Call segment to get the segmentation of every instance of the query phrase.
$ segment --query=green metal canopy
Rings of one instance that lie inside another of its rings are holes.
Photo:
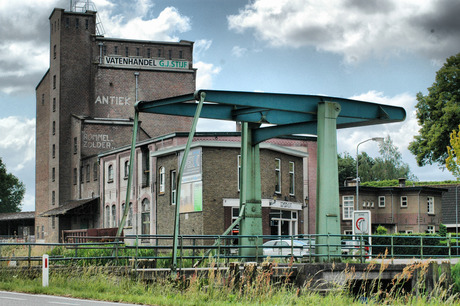
[[[238,221],[240,225],[240,244],[245,247],[239,249],[242,257],[251,260],[261,255],[262,249],[255,247],[262,244],[262,239],[253,236],[262,236],[262,220],[259,148],[259,143],[265,140],[283,135],[300,134],[310,134],[317,135],[317,189],[316,230],[317,238],[315,251],[317,255],[328,255],[328,258],[340,256],[340,215],[338,190],[337,147],[337,129],[404,121],[407,114],[402,107],[324,96],[207,90],[200,90],[195,93],[150,101],[138,101],[135,106],[135,119],[131,157],[132,161],[139,112],[145,112],[161,114],[194,117],[193,123],[178,175],[173,258],[173,271],[176,265],[178,225],[181,174],[196,127],[198,118],[238,121],[242,123],[241,157],[242,161],[241,173],[240,210]],[[120,230],[124,222],[125,215],[120,225]],[[130,173],[132,173],[132,164],[130,164]],[[130,189],[131,174],[128,183]],[[128,214],[125,207],[124,215]]]

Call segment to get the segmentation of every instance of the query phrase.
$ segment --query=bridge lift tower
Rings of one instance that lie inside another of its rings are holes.
[[[316,243],[316,253],[327,254],[332,258],[340,256],[340,221],[337,155],[337,129],[404,121],[406,114],[404,108],[354,100],[324,96],[285,94],[208,90],[200,90],[190,94],[151,101],[138,101],[135,106],[135,117],[131,155],[132,161],[138,125],[138,112],[144,112],[180,116],[194,117],[193,123],[178,176],[173,258],[173,271],[176,267],[177,246],[179,223],[180,185],[183,168],[196,128],[198,118],[236,121],[242,123],[241,149],[242,169],[242,183],[240,195],[240,213],[239,220],[241,236],[258,235],[262,236],[262,219],[259,144],[265,140],[283,135],[302,134],[317,135],[317,190],[316,235],[337,235],[330,237],[328,243],[338,247],[326,247],[326,236],[318,236]],[[256,258],[257,246],[263,244],[261,239],[240,238],[240,245],[252,247],[240,248],[240,255],[248,259]],[[126,208],[119,228],[122,229],[128,211]],[[128,183],[128,190],[130,190],[131,174]]]

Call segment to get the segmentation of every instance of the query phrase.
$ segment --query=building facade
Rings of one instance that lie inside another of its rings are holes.
[[[36,87],[36,112],[37,116],[36,141],[36,177],[35,234],[38,241],[57,242],[62,230],[98,227],[102,226],[94,215],[98,213],[100,192],[98,154],[130,143],[133,123],[134,105],[137,100],[150,100],[191,93],[195,90],[196,71],[193,67],[193,42],[186,41],[174,42],[161,42],[107,38],[97,34],[96,11],[66,11],[62,9],[54,9],[49,18],[50,26],[50,67]],[[191,118],[171,118],[166,116],[142,113],[139,140],[148,139],[175,131],[190,131]]]
[[[426,186],[405,186],[405,180],[401,179],[399,187],[374,187],[360,186],[359,191],[359,197],[358,210],[367,210],[371,212],[372,233],[374,233],[376,228],[381,225],[388,229],[388,233],[434,233],[439,230],[439,226],[442,221],[442,196],[446,189]],[[353,212],[356,207],[356,186],[345,186],[339,188],[340,192],[341,220],[341,232],[344,234],[353,234],[352,225]]]
[[[182,179],[180,215],[180,233],[191,235],[211,235],[222,234],[239,215],[240,133],[236,132],[220,133],[211,133],[197,133],[194,138]],[[263,226],[264,235],[293,235],[306,233],[308,229],[308,187],[310,174],[308,169],[309,149],[316,150],[316,139],[301,137],[274,138],[260,145]],[[141,142],[136,147],[133,178],[127,220],[124,227],[124,235],[171,235],[174,229],[175,197],[177,193],[176,179],[188,133],[176,133]],[[118,227],[125,208],[130,150],[126,147],[100,154],[101,188],[100,224],[107,228]]]

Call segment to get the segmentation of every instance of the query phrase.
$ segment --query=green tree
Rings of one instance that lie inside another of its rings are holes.
[[[25,186],[17,177],[10,173],[8,173],[5,165],[0,157],[0,213],[17,212],[21,211],[21,203],[23,199],[25,191]]]
[[[446,167],[456,178],[457,176],[457,180],[460,179],[460,126],[459,124],[459,130],[458,132],[454,130],[450,135],[450,146],[447,147],[448,155],[447,159],[446,160]]]
[[[342,154],[338,154],[338,174],[339,186],[343,186],[344,183],[347,178],[351,177],[355,178],[356,166],[355,160],[349,153],[345,152],[342,158]]]
[[[375,164],[375,160],[371,157],[365,152],[362,152],[358,157],[359,164],[358,165],[358,169],[359,173],[360,181],[363,182],[378,180],[378,179],[374,173],[374,172],[373,168]]]
[[[416,115],[420,126],[419,135],[414,136],[414,140],[409,144],[409,150],[416,156],[416,160],[419,166],[435,163],[443,165],[448,155],[446,147],[449,145],[449,135],[457,126],[460,121],[460,53],[447,59],[445,64],[437,71],[435,81],[428,91],[426,96],[419,92],[417,95]]]
[[[410,168],[408,164],[402,161],[402,156],[398,149],[394,144],[389,134],[384,140],[382,144],[379,144],[379,149],[380,157],[376,158],[372,171],[375,175],[378,181],[385,180],[397,179],[402,177],[413,180],[417,178],[410,172]]]

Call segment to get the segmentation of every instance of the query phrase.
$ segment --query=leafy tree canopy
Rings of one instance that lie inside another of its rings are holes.
[[[448,155],[446,147],[449,145],[449,134],[456,128],[460,121],[460,53],[456,55],[448,58],[442,68],[437,71],[435,81],[428,91],[426,96],[421,93],[417,93],[416,115],[420,126],[419,135],[414,136],[414,140],[409,144],[409,150],[416,156],[416,160],[419,166],[435,163],[443,165]]]
[[[394,144],[390,136],[387,136],[381,145],[379,145],[379,150],[380,156],[374,159],[365,152],[362,152],[358,157],[358,170],[361,183],[365,182],[391,180],[400,178],[417,179],[411,172],[408,164],[404,163],[402,160],[402,156],[398,149]],[[347,153],[343,155],[339,154],[338,159],[339,186],[343,185],[344,180],[349,177],[356,178],[356,160]]]
[[[25,186],[17,177],[10,173],[8,173],[5,165],[0,157],[0,213],[17,212],[21,212],[21,203],[23,199],[25,192]]]
[[[447,147],[448,155],[447,159],[446,160],[446,168],[458,179],[460,179],[460,124],[459,126],[459,131],[455,131],[455,129],[450,135],[450,146]]]

